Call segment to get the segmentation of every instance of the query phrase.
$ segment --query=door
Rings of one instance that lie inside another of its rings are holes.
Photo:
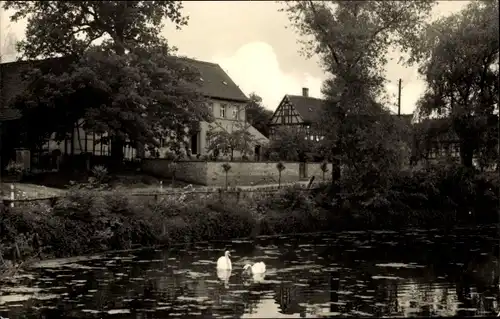
[[[307,178],[307,166],[305,162],[300,162],[299,165],[299,178],[303,179]]]
[[[261,147],[260,145],[256,145],[254,150],[255,160],[256,161],[260,161],[260,155]]]
[[[199,133],[194,133],[196,134],[191,135],[191,154],[194,155],[198,154],[198,139]]]

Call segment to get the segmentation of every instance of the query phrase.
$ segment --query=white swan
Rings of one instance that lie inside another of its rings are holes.
[[[231,252],[227,251],[225,252],[225,256],[220,257],[217,261],[217,269],[222,270],[232,270],[232,264],[230,258],[230,253]]]
[[[225,288],[229,288],[229,279],[231,275],[231,270],[223,269],[217,269],[217,275],[219,279],[224,284]]]
[[[253,274],[261,274],[266,272],[266,265],[263,263],[265,262],[258,262],[252,265],[248,264],[247,263],[244,267],[244,270]]]

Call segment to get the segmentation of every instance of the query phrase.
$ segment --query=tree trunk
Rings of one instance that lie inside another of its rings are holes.
[[[461,141],[460,144],[460,154],[462,165],[467,168],[472,168],[473,166],[473,150],[470,144],[466,141]]]
[[[332,190],[333,194],[338,194],[340,191],[340,185],[341,171],[340,164],[341,166],[340,155],[340,146],[339,148],[340,141],[338,141],[336,146],[333,148],[332,153],[333,154],[332,159]]]
[[[124,155],[123,148],[125,144],[124,140],[122,138],[116,137],[112,137],[111,140],[111,162],[113,170],[118,171],[122,168]]]

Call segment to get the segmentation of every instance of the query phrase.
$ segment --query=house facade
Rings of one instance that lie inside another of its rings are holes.
[[[254,128],[246,124],[245,108],[249,100],[234,82],[218,64],[183,58],[176,58],[179,62],[187,64],[200,72],[199,89],[209,102],[208,106],[212,111],[215,119],[215,123],[200,122],[200,131],[192,133],[187,141],[189,153],[194,156],[207,154],[206,147],[207,143],[206,138],[210,125],[215,125],[230,132],[243,124],[259,143],[266,144],[268,139]],[[52,154],[69,155],[91,154],[98,157],[110,155],[111,146],[100,141],[106,138],[107,134],[97,134],[85,132],[82,119],[75,123],[72,131],[68,132],[67,138],[62,141],[55,141],[55,134],[45,142],[39,150],[32,150],[33,153],[37,153],[42,156],[52,156]],[[36,64],[50,67],[54,64],[61,64],[60,59],[49,59],[41,61],[19,61],[0,64],[0,108],[3,114],[9,114],[9,119],[20,119],[20,114],[10,106],[16,96],[22,93],[28,84],[23,81],[21,75],[24,70],[31,68]],[[166,141],[159,141],[161,146],[154,155],[140,151],[129,145],[124,147],[124,154],[126,159],[132,159],[138,157],[158,155],[163,158],[167,150]],[[35,165],[39,156],[35,156],[33,160]]]
[[[230,133],[244,127],[251,134],[253,139],[256,143],[252,147],[258,152],[259,147],[268,143],[268,139],[261,133],[246,121],[246,107],[250,101],[236,84],[218,64],[190,59],[182,59],[182,62],[199,71],[200,75],[199,89],[204,96],[208,99],[208,106],[214,118],[214,122],[210,123],[204,121],[200,122],[200,126],[199,131],[191,133],[188,141],[189,147],[188,149],[191,156],[208,155],[207,146],[207,133],[213,127],[218,130],[224,130]],[[158,150],[160,157],[164,157],[169,150],[164,141]],[[235,158],[242,156],[235,151]],[[145,156],[148,157],[154,155],[146,152]]]
[[[311,141],[319,141],[325,137],[315,128],[315,124],[319,121],[321,115],[321,111],[324,101],[320,99],[309,97],[309,88],[302,88],[302,95],[285,95],[281,101],[273,115],[269,121],[270,133],[270,140],[275,135],[277,130],[281,128],[286,128],[295,129],[304,133]]]

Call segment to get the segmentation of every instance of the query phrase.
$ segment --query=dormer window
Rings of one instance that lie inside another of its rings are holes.
[[[229,84],[225,81],[222,81],[223,84],[227,86]]]
[[[227,108],[226,104],[221,104],[220,109],[220,117],[222,118],[226,118],[226,106]]]

